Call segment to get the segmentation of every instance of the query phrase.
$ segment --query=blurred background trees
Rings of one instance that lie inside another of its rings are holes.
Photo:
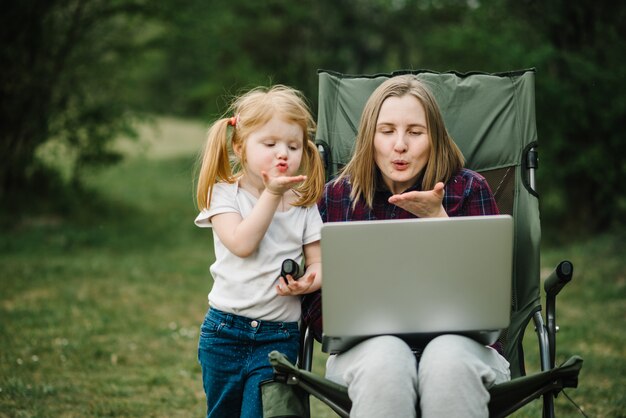
[[[621,127],[626,115],[625,74],[626,6],[603,0],[557,1],[521,0],[267,0],[263,1],[201,0],[49,0],[23,0],[4,4],[0,27],[2,67],[0,71],[0,196],[3,208],[20,197],[44,194],[59,178],[58,169],[40,156],[61,147],[74,161],[63,179],[66,186],[79,187],[82,168],[115,162],[119,157],[110,145],[114,138],[132,133],[132,119],[142,115],[175,115],[209,122],[223,111],[228,97],[252,86],[284,83],[303,90],[316,110],[317,69],[322,68],[347,73],[374,73],[405,69],[418,69],[496,72],[534,67],[538,70],[536,100],[541,162],[538,177],[545,226],[579,232],[598,232],[612,227],[626,215],[626,163],[622,158],[626,151]]]
[[[55,148],[48,145],[50,151],[56,149],[70,155],[72,163],[66,170],[65,181],[74,186],[78,185],[83,167],[113,163],[121,157],[108,147],[111,140],[121,133],[131,133],[130,117],[133,111],[119,94],[120,87],[130,82],[129,69],[134,64],[137,52],[142,48],[143,35],[135,26],[148,19],[144,5],[134,1],[56,1],[28,0],[9,2],[3,5],[0,28],[2,66],[0,70],[0,153],[3,161],[0,170],[0,198],[8,204],[19,195],[37,194],[58,181],[59,173],[36,157],[42,146],[53,143]]]

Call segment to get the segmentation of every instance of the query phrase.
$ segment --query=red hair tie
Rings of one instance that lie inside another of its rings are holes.
[[[238,121],[238,117],[236,116],[232,116],[234,117],[229,118],[228,123],[228,125],[235,127],[236,127]]]

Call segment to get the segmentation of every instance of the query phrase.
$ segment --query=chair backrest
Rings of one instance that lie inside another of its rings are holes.
[[[446,72],[440,73],[425,70],[407,71],[370,75],[347,75],[325,70],[319,70],[319,100],[316,142],[323,151],[327,166],[327,174],[329,179],[350,159],[361,113],[365,103],[375,88],[388,78],[403,74],[414,74],[429,86],[441,109],[447,128],[466,158],[466,166],[482,174],[489,182],[501,212],[512,215],[515,223],[514,263],[511,325],[507,331],[504,343],[505,355],[511,364],[512,377],[525,374],[522,341],[525,329],[532,315],[541,309],[539,291],[540,271],[539,246],[541,235],[537,194],[530,188],[528,171],[529,153],[537,144],[534,91],[534,69],[495,74]]]

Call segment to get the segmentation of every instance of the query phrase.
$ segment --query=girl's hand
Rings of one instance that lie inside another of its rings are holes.
[[[391,196],[387,201],[421,218],[434,217],[448,217],[443,207],[442,203],[444,195],[444,184],[439,181],[431,191],[414,191]]]
[[[284,176],[270,177],[267,172],[263,171],[261,172],[266,190],[275,195],[283,195],[287,191],[293,188],[297,184],[303,182],[307,177],[303,175],[293,176]]]
[[[316,276],[316,272],[311,272],[310,274],[306,274],[299,279],[294,281],[293,277],[289,275],[285,278],[279,276],[278,283],[276,286],[276,290],[279,295],[284,296],[290,296],[299,295],[303,294],[310,293],[309,290],[313,284]]]

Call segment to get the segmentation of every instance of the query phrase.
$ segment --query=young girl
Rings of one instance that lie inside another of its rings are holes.
[[[262,409],[259,382],[274,376],[267,354],[274,349],[282,352],[292,361],[296,361],[299,344],[300,295],[313,292],[321,287],[320,254],[321,219],[315,204],[323,189],[324,177],[322,164],[315,145],[310,136],[315,126],[309,110],[300,92],[284,86],[275,86],[269,89],[259,88],[249,91],[231,105],[232,117],[219,119],[210,128],[203,154],[197,189],[198,207],[201,211],[194,222],[200,227],[212,227],[215,253],[215,260],[210,269],[214,282],[208,297],[209,308],[201,328],[198,353],[207,401],[207,417],[262,417]],[[279,277],[282,261],[289,258],[299,263],[305,260],[305,275],[297,281],[291,276]]]

